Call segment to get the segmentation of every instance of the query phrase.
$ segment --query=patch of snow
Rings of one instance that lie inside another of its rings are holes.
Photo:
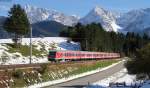
[[[135,83],[136,81],[136,77],[137,76],[133,75],[126,74],[126,75],[118,79],[116,82],[125,82],[127,84],[125,85],[130,85]]]
[[[114,32],[119,32],[117,31],[122,29],[119,25],[115,24],[117,23],[113,21],[111,24],[112,27]]]

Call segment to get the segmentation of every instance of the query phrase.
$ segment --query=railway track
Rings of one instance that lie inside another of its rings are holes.
[[[91,61],[75,61],[75,62],[61,62],[61,63],[35,63],[35,64],[13,64],[13,65],[0,65],[0,71],[4,71],[4,70],[13,70],[14,69],[40,68],[42,64],[43,65],[43,64],[47,64],[49,67],[50,65],[57,65],[57,64],[73,64],[73,63],[84,63],[84,62],[91,62]],[[92,61],[93,62],[93,61]]]
[[[39,64],[22,64],[8,65],[0,65],[0,71],[7,70],[16,69],[20,69],[33,68],[40,68],[40,65],[43,64],[43,63]]]

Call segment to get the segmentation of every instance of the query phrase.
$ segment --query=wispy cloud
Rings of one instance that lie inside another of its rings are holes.
[[[0,0],[0,2],[11,2],[13,0]]]
[[[4,5],[0,5],[0,10],[4,11],[8,11],[9,10],[9,6]]]

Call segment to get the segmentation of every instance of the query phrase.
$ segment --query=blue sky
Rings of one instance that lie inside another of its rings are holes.
[[[62,12],[68,15],[73,15],[75,14],[81,17],[86,15],[90,10],[96,6],[100,6],[106,9],[111,10],[119,11],[124,12],[134,9],[146,8],[150,8],[150,0],[0,0],[0,15],[6,15],[7,13],[7,12],[11,6],[15,3],[20,4],[23,6],[28,4],[33,6],[45,8],[50,9],[54,9],[58,11]]]

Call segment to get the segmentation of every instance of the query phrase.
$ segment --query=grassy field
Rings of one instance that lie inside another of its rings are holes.
[[[18,52],[19,53],[23,56],[25,56],[25,57],[30,55],[30,46],[26,45],[19,45],[19,47],[14,47],[14,45],[12,44],[8,44],[6,45],[8,49],[9,54],[10,53],[14,53]],[[36,46],[34,45],[32,45],[32,52],[33,56],[40,57],[42,57],[42,55],[46,55],[47,53],[47,52],[41,49],[40,50],[36,49]]]
[[[15,70],[11,72],[9,72],[9,73],[13,79],[13,80],[14,81],[9,84],[11,88],[22,87],[31,85],[36,83],[47,82],[45,81],[50,81],[63,78],[67,78],[71,76],[80,74],[86,72],[98,69],[98,68],[102,68],[110,65],[114,63],[118,62],[118,60],[102,60],[100,61],[91,61],[80,63],[61,64],[57,63],[59,64],[52,65],[46,64],[41,65],[41,68],[39,69],[32,69],[32,70],[30,69],[22,71],[23,70]]]

